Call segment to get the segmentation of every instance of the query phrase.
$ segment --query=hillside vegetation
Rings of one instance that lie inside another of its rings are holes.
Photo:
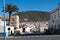
[[[30,21],[28,22],[33,21],[33,22],[40,21],[48,21],[50,18],[50,13],[49,12],[39,11],[28,11],[24,12],[20,12],[16,14],[13,15],[19,15],[20,21],[23,21],[21,22],[26,21]]]

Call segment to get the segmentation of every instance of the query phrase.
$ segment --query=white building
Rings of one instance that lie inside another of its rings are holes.
[[[21,22],[20,24],[20,28],[21,26],[20,32],[22,32],[22,28],[25,28],[25,32],[32,33],[38,31],[43,33],[45,30],[46,29],[48,29],[48,21],[44,21],[42,22]]]
[[[8,26],[6,26],[6,21],[5,23],[5,27],[6,31],[5,32],[6,32],[6,36],[11,35],[9,34],[14,33],[14,27]],[[0,36],[4,36],[4,21],[3,22],[0,18]]]
[[[0,36],[2,36],[4,32],[4,23],[0,18]],[[5,21],[5,25],[6,27],[6,23]]]
[[[51,11],[49,24],[49,28],[54,28],[55,29],[60,28],[59,25],[60,27],[60,3],[58,3],[58,7]]]
[[[14,34],[14,27],[8,26],[6,26],[6,36],[8,36]]]
[[[25,28],[25,32],[30,33],[34,31],[38,31],[39,28],[38,29],[37,24],[39,26],[38,23],[32,22],[24,22],[20,23],[21,28]],[[23,30],[22,29],[22,31],[23,31]]]
[[[45,29],[48,29],[48,21],[42,21],[44,22],[40,22],[40,31],[41,33],[45,32]]]

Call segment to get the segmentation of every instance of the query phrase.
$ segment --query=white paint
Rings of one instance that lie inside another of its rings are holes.
[[[8,26],[6,26],[6,31],[7,35],[6,33],[7,36],[11,34],[11,30],[13,34],[14,32],[14,27]],[[10,30],[7,29],[10,28]]]
[[[8,26],[6,26],[6,22],[5,21],[5,25],[6,29],[5,27],[6,31],[6,35],[7,37],[10,33],[11,35],[11,30],[13,34],[14,32],[14,27]],[[0,33],[4,33],[4,20],[3,22],[0,18]],[[10,31],[8,31],[8,28],[10,28]],[[9,33],[8,34],[8,32],[9,32]]]
[[[4,20],[3,22],[0,18],[0,33],[3,33],[4,31]],[[6,23],[5,21],[5,25],[6,27]]]

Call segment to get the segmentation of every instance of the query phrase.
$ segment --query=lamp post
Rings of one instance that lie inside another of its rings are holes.
[[[3,14],[4,18],[4,40],[6,40],[6,24],[5,19],[6,21],[5,17],[5,13]],[[4,11],[5,9],[5,0],[3,0],[4,4]]]

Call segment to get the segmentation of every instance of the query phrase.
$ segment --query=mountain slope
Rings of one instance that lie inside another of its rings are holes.
[[[36,22],[37,21],[48,21],[50,18],[50,13],[49,12],[39,11],[28,11],[24,12],[20,12],[16,14],[13,15],[19,15],[20,21],[32,21]]]

